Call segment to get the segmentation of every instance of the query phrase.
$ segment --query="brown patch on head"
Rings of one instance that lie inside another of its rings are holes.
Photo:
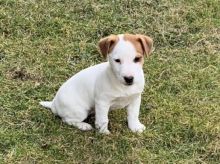
[[[112,51],[119,39],[117,35],[110,35],[110,36],[103,38],[99,41],[98,45],[100,49],[101,54],[106,58],[107,55]]]
[[[144,35],[136,34],[137,35],[129,34],[124,34],[124,39],[125,41],[129,41],[133,44],[136,49],[137,53],[142,54],[144,57],[144,55],[148,55],[152,52],[153,44],[153,40],[149,37]]]

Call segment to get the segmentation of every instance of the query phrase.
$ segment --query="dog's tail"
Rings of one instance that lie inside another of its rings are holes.
[[[44,107],[49,108],[51,109],[52,107],[52,101],[41,101],[40,104],[41,105]]]

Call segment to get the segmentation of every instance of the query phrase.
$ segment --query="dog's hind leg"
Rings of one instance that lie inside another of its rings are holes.
[[[78,128],[79,129],[85,131],[92,130],[93,129],[91,125],[85,122],[80,122],[73,119],[63,119],[63,122],[68,123],[66,124],[71,125]]]
[[[89,112],[90,111],[82,110],[75,110],[75,112],[72,108],[72,111],[74,111],[72,114],[72,112],[67,115],[69,116],[65,115],[68,117],[62,117],[63,122],[68,123],[66,124],[71,125],[75,127],[76,127],[81,130],[86,131],[93,129],[91,125],[89,123],[83,122],[88,116]]]

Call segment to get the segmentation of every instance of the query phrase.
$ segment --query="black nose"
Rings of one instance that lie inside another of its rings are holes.
[[[124,79],[126,83],[126,84],[131,85],[133,82],[134,77],[132,76],[127,76],[129,77],[125,76]]]

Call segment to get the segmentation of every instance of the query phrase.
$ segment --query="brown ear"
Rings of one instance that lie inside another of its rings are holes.
[[[118,36],[114,35],[110,35],[110,36],[103,38],[99,41],[98,45],[100,49],[101,54],[106,58],[107,55],[111,52],[118,41],[119,40]]]
[[[146,55],[150,55],[151,51],[152,53],[153,45],[153,41],[150,37],[143,35],[137,34],[139,35],[136,35],[138,39],[138,40],[141,44],[143,50]]]

